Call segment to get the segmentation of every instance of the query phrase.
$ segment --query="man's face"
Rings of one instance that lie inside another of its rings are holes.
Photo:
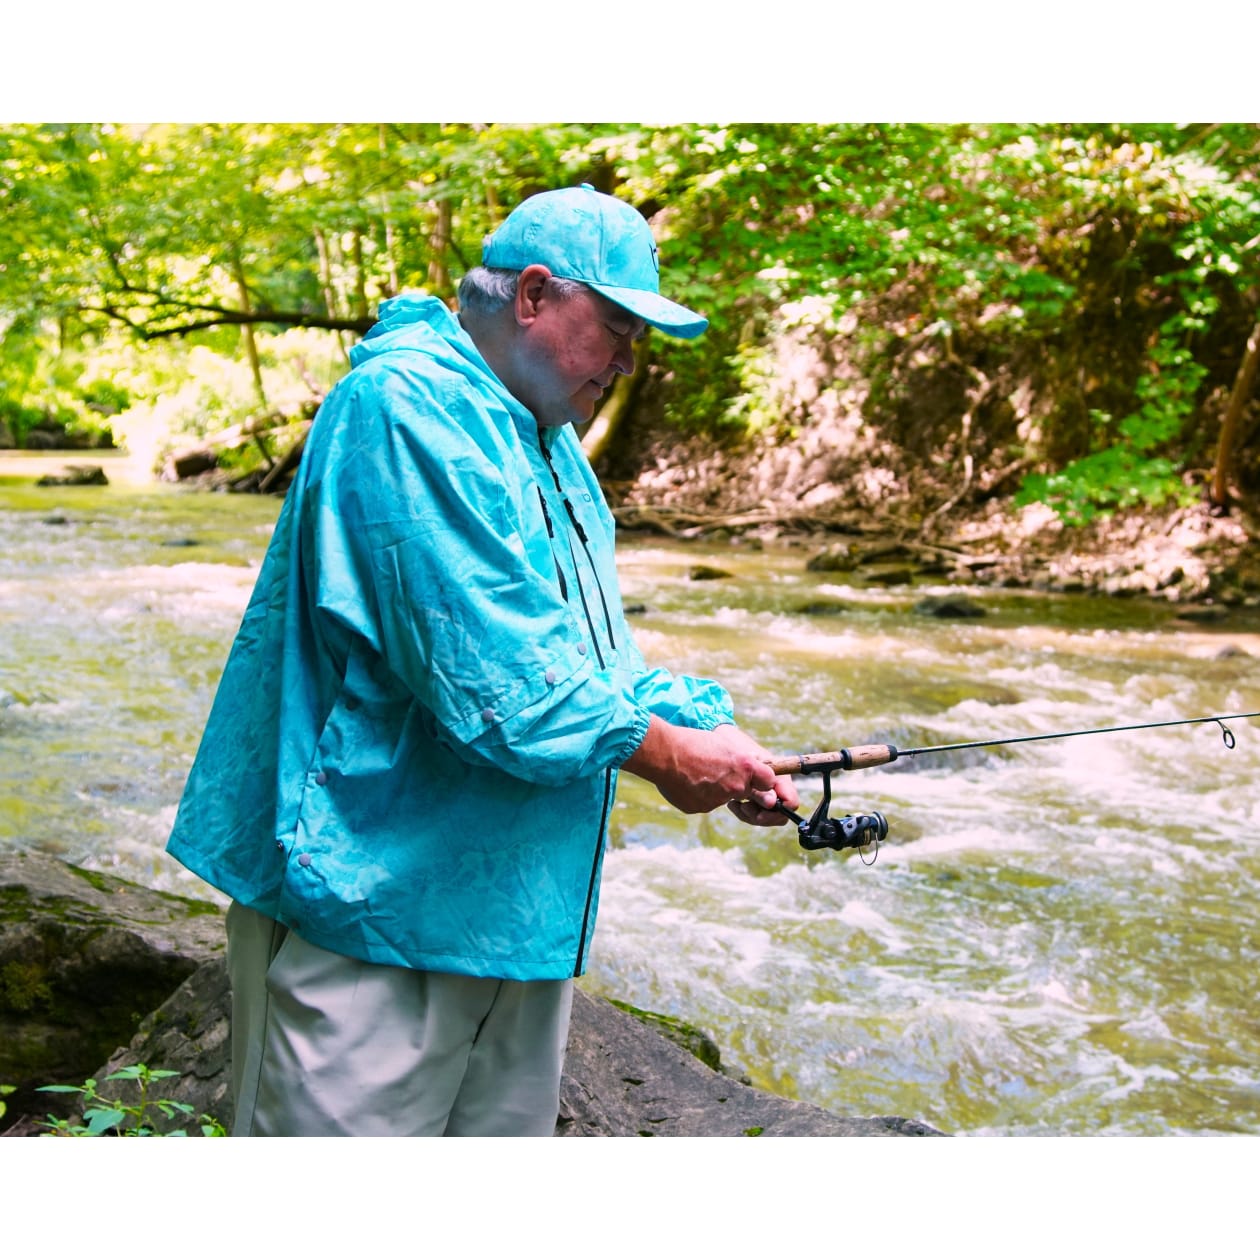
[[[645,322],[586,287],[564,300],[558,295],[554,281],[547,277],[531,306],[532,319],[527,333],[528,365],[516,393],[542,426],[557,426],[572,422],[587,423],[593,416],[597,404],[619,373],[629,375],[635,368],[633,345],[646,332]]]

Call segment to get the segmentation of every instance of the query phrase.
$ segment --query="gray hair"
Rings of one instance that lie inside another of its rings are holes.
[[[492,316],[515,299],[520,272],[508,269],[484,267],[479,265],[470,270],[461,280],[458,290],[458,301],[460,309],[474,315],[485,317]],[[580,282],[552,276],[551,281],[560,300],[566,301],[587,286]]]

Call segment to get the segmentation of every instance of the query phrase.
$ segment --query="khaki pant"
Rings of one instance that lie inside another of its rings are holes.
[[[469,977],[367,963],[318,948],[272,920],[234,902],[227,915],[228,965],[232,986],[232,1042],[235,1136],[374,1136],[549,1136],[554,1132],[572,997],[572,980],[523,982]]]

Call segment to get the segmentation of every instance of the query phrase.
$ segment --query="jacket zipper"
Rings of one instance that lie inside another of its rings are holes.
[[[554,546],[555,532],[544,494],[541,486],[536,486],[543,516],[548,535],[553,544],[553,561],[555,562],[560,591],[562,597],[567,604],[568,601],[567,583],[561,566],[558,559],[554,553]]]
[[[588,930],[590,926],[591,907],[607,821],[611,803],[613,770],[609,768],[604,771],[604,795],[598,832],[599,839],[595,847],[582,920],[582,924],[573,974],[575,979],[581,975],[581,964],[586,945]]]
[[[572,527],[572,532],[576,533],[583,547],[590,570],[594,578],[604,615],[606,631],[610,647],[616,649],[616,643],[607,601],[589,545],[589,540],[561,483],[546,445],[540,439],[540,446],[557,492],[560,496]],[[606,664],[583,585],[572,542],[572,534],[567,534],[566,538],[577,582],[579,596],[600,667],[605,668]],[[543,510],[550,537],[554,537],[550,517],[544,502]],[[561,580],[564,595],[563,576]]]
[[[609,766],[604,773],[604,792],[596,844],[594,848],[573,974],[575,978],[579,977],[590,924],[592,905],[612,796],[613,769]],[[562,500],[572,528],[582,544],[601,601],[609,644],[615,651],[616,647],[607,601],[589,545],[589,540],[559,479],[546,444],[541,435],[539,445],[556,489]],[[605,662],[598,635],[585,594],[570,532],[566,537],[582,607],[600,667],[605,669]],[[537,487],[549,536],[554,542],[555,534],[541,487]],[[556,563],[562,597],[568,602],[568,595],[561,565],[556,557]]]

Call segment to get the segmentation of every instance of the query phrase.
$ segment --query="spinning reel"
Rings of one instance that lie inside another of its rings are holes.
[[[842,850],[848,848],[862,849],[873,844],[876,849],[868,864],[873,863],[878,853],[878,844],[888,835],[888,823],[883,814],[877,811],[835,818],[828,817],[828,812],[831,802],[831,771],[823,771],[823,796],[808,820],[779,802],[777,808],[797,824],[799,842],[802,848],[812,851],[823,849]]]

